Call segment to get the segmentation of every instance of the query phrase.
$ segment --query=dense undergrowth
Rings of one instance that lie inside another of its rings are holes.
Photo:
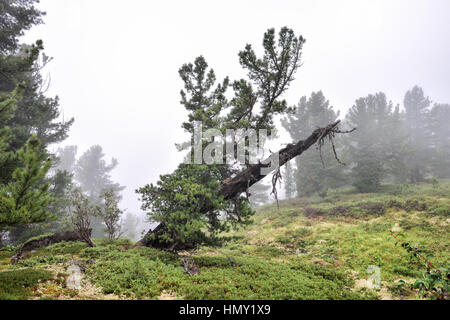
[[[7,300],[26,299],[33,294],[32,290],[37,287],[39,281],[44,281],[52,279],[53,275],[50,271],[34,269],[29,269],[8,271],[0,272],[0,300]]]
[[[261,207],[254,218],[254,224],[236,232],[226,234],[228,240],[221,247],[202,247],[190,252],[171,253],[144,247],[133,247],[132,243],[124,239],[117,240],[95,239],[96,247],[92,248],[81,242],[64,242],[36,250],[14,266],[8,260],[14,253],[14,247],[0,249],[0,299],[57,298],[91,299],[115,298],[130,299],[379,299],[412,299],[421,297],[413,284],[421,281],[426,266],[397,245],[391,234],[400,235],[416,245],[439,268],[447,268],[449,263],[450,182],[438,186],[429,184],[397,186],[384,186],[380,193],[356,194],[349,189],[330,191],[326,197],[313,197],[281,201],[279,210],[274,204]],[[73,259],[86,262],[85,281],[100,289],[91,295],[65,291],[60,271]],[[192,276],[185,273],[180,262],[180,255],[192,257],[200,269],[200,276]],[[54,289],[43,295],[35,290],[38,282]],[[372,282],[374,268],[379,271],[380,286],[374,286]]]

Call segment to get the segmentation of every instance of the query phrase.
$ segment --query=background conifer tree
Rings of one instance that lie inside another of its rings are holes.
[[[426,98],[421,87],[415,86],[411,90],[407,91],[404,98],[405,120],[405,124],[408,136],[408,141],[413,150],[413,154],[409,159],[407,163],[409,181],[413,183],[424,181],[425,177],[429,170],[430,165],[428,159],[428,157],[431,151],[432,128],[430,126],[429,116],[431,101],[427,96]]]
[[[302,156],[295,159],[296,168],[294,175],[296,190],[299,196],[309,195],[325,191],[329,188],[334,188],[344,184],[344,179],[342,175],[343,169],[341,165],[335,161],[330,145],[324,145],[322,152],[322,160],[319,152],[314,148],[307,150]],[[322,127],[337,120],[339,113],[336,113],[325,98],[322,92],[318,91],[311,94],[310,98],[302,97],[296,108],[296,112],[282,120],[282,125],[289,133],[293,141],[305,139],[310,133],[319,127]]]

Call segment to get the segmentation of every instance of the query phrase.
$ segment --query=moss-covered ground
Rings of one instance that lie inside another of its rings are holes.
[[[424,264],[410,255],[391,237],[392,233],[420,246],[436,267],[449,267],[450,182],[437,185],[386,185],[379,192],[371,194],[357,194],[350,188],[332,191],[324,198],[312,197],[281,201],[278,209],[275,203],[258,209],[252,225],[226,235],[229,240],[220,247],[202,247],[190,252],[171,253],[143,247],[133,247],[131,242],[122,239],[114,241],[95,239],[96,247],[92,248],[81,242],[65,242],[37,250],[15,265],[10,264],[9,259],[14,253],[14,248],[9,247],[0,250],[0,299],[416,299],[417,292],[400,283],[413,283],[425,268]],[[65,289],[66,269],[69,261],[74,259],[84,261],[86,265],[82,291]],[[185,275],[179,255],[192,257],[200,268],[200,276]],[[381,287],[374,286],[372,280],[378,271]]]

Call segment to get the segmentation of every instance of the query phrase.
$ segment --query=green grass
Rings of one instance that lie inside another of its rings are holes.
[[[177,299],[377,299],[381,298],[414,299],[418,296],[407,284],[413,283],[425,268],[423,263],[411,257],[391,236],[391,231],[421,248],[436,267],[449,267],[449,236],[448,228],[450,211],[450,182],[442,182],[438,185],[425,184],[413,185],[384,185],[378,193],[359,194],[350,188],[329,191],[325,198],[315,197],[300,198],[280,201],[280,210],[274,203],[257,209],[253,225],[223,235],[228,239],[221,247],[201,247],[194,251],[179,254],[193,258],[200,269],[200,276],[192,276],[185,274],[177,254],[144,247],[134,248],[129,240],[93,239],[97,247],[92,248],[81,242],[64,242],[36,250],[25,259],[13,266],[8,263],[15,251],[14,247],[0,251],[0,293],[3,299],[28,299],[39,279],[49,279],[50,273],[40,269],[53,265],[65,268],[69,260],[96,261],[87,265],[86,276],[90,282],[101,288],[103,294],[113,294],[124,299],[158,299],[165,293]],[[367,271],[370,265],[380,267],[381,288],[377,291],[360,285],[371,276]],[[63,292],[64,282],[52,279],[51,290]],[[59,297],[55,293],[51,298]]]
[[[200,276],[190,276],[185,274],[177,259],[164,263],[157,257],[149,257],[146,248],[138,248],[127,251],[115,250],[101,256],[95,266],[89,271],[93,280],[103,288],[104,293],[112,293],[138,299],[155,299],[164,291],[174,293],[179,297],[186,299],[335,299],[360,299],[372,297],[351,291],[352,280],[348,279],[344,273],[337,270],[332,270],[324,267],[305,264],[295,259],[287,263],[278,263],[269,259],[242,255],[233,259],[235,263],[231,264],[227,257],[221,255],[215,256],[198,255],[193,258],[201,270]],[[268,256],[274,255],[269,251]]]
[[[15,249],[13,248],[4,248],[0,249],[0,260],[8,259],[14,255],[15,253]]]

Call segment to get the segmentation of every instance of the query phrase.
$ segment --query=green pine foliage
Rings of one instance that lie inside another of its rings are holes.
[[[219,166],[209,165],[192,165],[182,164],[173,174],[162,175],[156,185],[150,184],[136,190],[141,194],[142,208],[149,213],[150,222],[163,223],[168,231],[160,236],[160,241],[169,243],[174,247],[178,247],[184,244],[194,245],[214,241],[219,232],[229,231],[229,227],[239,224],[248,224],[252,212],[245,197],[238,198],[232,207],[219,193],[219,187],[222,178]]]
[[[270,29],[264,34],[263,43],[264,54],[259,58],[249,43],[239,54],[239,61],[243,69],[247,71],[247,79],[240,79],[232,82],[233,96],[228,100],[226,93],[230,81],[227,77],[216,86],[216,77],[213,69],[209,69],[204,57],[200,56],[192,63],[184,64],[178,72],[184,83],[184,88],[181,92],[181,103],[188,112],[188,120],[181,125],[190,134],[194,134],[195,122],[201,122],[204,130],[215,128],[224,135],[227,129],[265,129],[269,132],[275,128],[274,115],[281,115],[294,111],[281,96],[288,88],[295,72],[300,66],[301,51],[305,39],[297,37],[291,29],[285,27],[280,30],[277,42],[274,29]],[[158,241],[169,243],[173,248],[180,247],[184,244],[195,245],[215,240],[217,232],[226,230],[228,226],[248,223],[252,212],[245,196],[240,196],[225,200],[218,194],[220,183],[246,165],[234,166],[228,164],[196,165],[181,164],[173,174],[162,175],[156,185],[151,184],[137,190],[141,197],[143,210],[147,211],[151,221],[160,223],[164,226],[162,234],[150,236],[158,237]],[[177,145],[178,149],[193,151],[190,142]],[[199,143],[203,150],[211,140],[201,136]],[[245,158],[250,157],[248,152]]]
[[[330,145],[326,144],[321,153],[315,148],[311,148],[303,153],[300,157],[295,158],[296,168],[295,172],[293,173],[297,192],[299,196],[311,195],[315,193],[320,193],[325,191],[329,188],[335,188],[344,184],[344,178],[342,174],[343,166],[336,162]],[[288,132],[294,142],[304,139],[308,136],[316,129],[327,125],[337,120],[339,113],[335,112],[321,91],[311,93],[310,98],[302,97],[296,108],[296,112],[282,120],[282,125]]]
[[[404,115],[400,110],[399,106],[396,106],[386,122],[385,130],[387,134],[383,134],[385,154],[384,162],[386,169],[386,173],[390,182],[399,183],[406,183],[408,178],[408,169],[407,162],[413,155],[413,149],[411,145],[408,141],[408,135],[404,119]]]
[[[413,148],[413,156],[410,157],[407,163],[408,176],[410,183],[423,182],[429,170],[429,163],[428,159],[432,150],[432,144],[433,128],[431,127],[429,115],[431,103],[431,100],[425,96],[422,88],[415,86],[411,90],[407,91],[404,98],[405,120],[405,124],[408,135],[408,141]]]
[[[48,209],[49,204],[54,200],[49,189],[49,183],[42,183],[51,165],[51,161],[46,158],[46,154],[40,150],[40,142],[34,135],[21,150],[17,152],[15,156],[21,167],[15,169],[9,183],[1,186],[0,193],[0,228],[4,229],[12,226],[24,224],[42,222],[53,216]]]
[[[383,179],[387,177],[387,168],[385,162],[391,156],[390,151],[386,143],[390,138],[389,124],[392,114],[393,106],[391,102],[388,102],[384,93],[380,92],[366,97],[357,99],[355,103],[346,116],[346,121],[349,126],[358,128],[355,132],[346,136],[347,159],[352,162],[350,177],[352,185],[360,192],[374,192],[379,188]]]
[[[37,9],[34,5],[40,1],[38,0],[29,0],[25,1],[21,0],[0,0],[0,16],[2,17],[2,21],[0,29],[0,53],[8,52],[17,48],[18,46],[18,38],[23,35],[25,31],[30,29],[33,26],[42,23],[42,17],[45,13]]]
[[[12,114],[16,107],[17,96],[20,94],[20,87],[16,87],[14,91],[10,93],[0,93],[0,148],[0,153],[1,157],[0,160],[0,164],[5,163],[11,153],[5,152],[9,145],[10,132],[10,128],[6,125],[8,120],[12,117]],[[7,177],[4,176],[4,172],[3,170],[0,176],[1,180],[0,181],[4,181]]]
[[[20,37],[33,26],[42,23],[42,18],[45,14],[36,7],[37,0],[24,1],[18,0],[0,0],[0,9],[1,21],[0,26],[0,170],[0,184],[4,185],[2,192],[12,196],[5,188],[14,184],[21,184],[14,177],[24,165],[20,155],[27,146],[32,135],[36,136],[40,144],[39,150],[34,150],[43,160],[54,156],[47,150],[50,144],[60,142],[66,138],[73,119],[59,121],[60,114],[58,97],[47,97],[44,90],[49,84],[46,79],[42,76],[41,71],[52,59],[43,53],[43,43],[40,39],[31,45],[20,43]],[[58,216],[61,216],[61,205],[64,201],[58,189],[67,188],[70,183],[69,179],[63,178],[50,172],[37,183],[43,185],[50,184],[52,196],[58,199],[49,209],[46,205],[46,196],[42,200],[42,211],[49,211]],[[47,220],[45,225],[14,224],[13,228],[9,227],[8,237],[11,242],[16,243],[25,239],[30,236],[39,234],[58,225]],[[24,216],[23,221],[41,221],[39,217],[46,215],[36,213],[32,220]],[[3,198],[6,207],[13,205],[7,201]],[[1,214],[7,215],[12,214],[10,210]],[[26,151],[30,157],[31,152]],[[22,205],[18,203],[17,208]],[[30,208],[24,210],[28,212]]]
[[[432,143],[432,157],[430,167],[433,176],[441,179],[450,177],[450,104],[435,104],[431,110],[429,116],[430,126],[433,130]]]

